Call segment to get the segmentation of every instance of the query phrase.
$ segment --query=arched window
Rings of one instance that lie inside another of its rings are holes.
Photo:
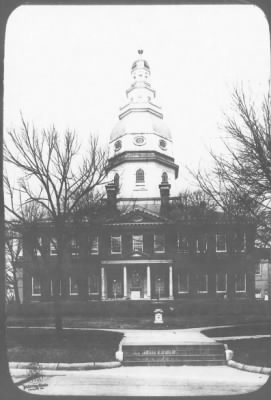
[[[168,174],[165,172],[163,172],[162,175],[162,183],[168,183]]]
[[[117,172],[114,176],[114,183],[118,188],[119,186],[119,175]]]
[[[139,184],[144,183],[145,181],[144,174],[144,170],[140,169],[139,168],[136,172],[136,183]]]

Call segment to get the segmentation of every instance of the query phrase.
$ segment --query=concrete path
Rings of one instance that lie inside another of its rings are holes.
[[[43,371],[42,387],[39,389],[35,382],[26,383],[24,388],[19,386],[22,389],[36,394],[61,395],[82,395],[105,396],[201,396],[235,395],[252,392],[257,390],[264,385],[268,378],[266,375],[259,374],[236,370],[227,366],[189,367],[191,366],[169,367],[160,367],[123,367],[115,369],[90,371]],[[13,380],[23,379],[23,375],[24,371],[19,370],[12,371]]]

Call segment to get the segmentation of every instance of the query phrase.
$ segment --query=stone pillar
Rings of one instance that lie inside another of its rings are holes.
[[[147,298],[150,299],[151,299],[151,274],[150,267],[151,266],[147,265]]]
[[[101,299],[104,300],[106,299],[105,286],[105,268],[103,267],[101,267]]]
[[[171,264],[169,267],[169,298],[172,299],[173,299],[173,269]]]
[[[125,266],[123,266],[123,297],[126,298],[127,298],[127,267]]]

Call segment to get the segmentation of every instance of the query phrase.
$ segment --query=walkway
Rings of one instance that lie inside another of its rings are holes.
[[[260,374],[251,373],[234,369],[227,366],[197,367],[182,366],[178,367],[122,367],[115,369],[109,369],[90,371],[43,371],[44,376],[41,382],[44,386],[40,389],[34,390],[33,393],[38,394],[61,395],[124,396],[203,396],[234,395],[252,392],[258,390],[266,383],[268,376]],[[23,379],[22,370],[14,370],[14,379]],[[26,383],[24,390],[32,392],[33,386],[33,382],[29,382],[29,390]]]

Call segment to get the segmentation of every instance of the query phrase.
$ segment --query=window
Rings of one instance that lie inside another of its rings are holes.
[[[184,253],[188,253],[189,249],[189,243],[187,237],[183,235],[179,233],[178,232],[177,241],[177,248],[178,248],[180,252]]]
[[[184,272],[179,272],[178,275],[178,292],[181,293],[188,293],[189,291],[189,277],[188,273]]]
[[[122,250],[121,243],[121,236],[111,236],[111,254],[121,254]]]
[[[202,236],[198,239],[196,241],[196,252],[199,253],[205,254],[207,251],[207,237],[204,235]]]
[[[78,256],[79,254],[79,243],[77,239],[73,238],[71,241],[71,252],[73,256]]]
[[[89,238],[90,246],[90,254],[95,255],[99,254],[99,237],[97,236],[93,236],[95,237],[91,237]]]
[[[198,292],[201,293],[208,293],[208,275],[206,274],[199,274],[198,277]]]
[[[114,176],[114,183],[117,187],[118,189],[119,187],[119,182],[120,178],[118,173],[117,172]]]
[[[168,183],[168,174],[165,172],[163,172],[162,175],[162,183]]]
[[[143,235],[133,235],[132,238],[132,244],[133,250],[134,252],[138,252],[142,253],[143,251]]]
[[[50,283],[50,295],[52,296],[54,295],[53,284],[53,280],[51,280]],[[58,295],[61,296],[62,294],[62,283],[60,279],[59,284],[59,288]]]
[[[37,237],[37,241],[36,242],[33,250],[33,254],[36,256],[40,256],[41,254],[41,250],[43,246],[43,241],[42,237]]]
[[[134,143],[137,145],[144,145],[146,140],[145,141],[145,137],[143,136],[136,136],[134,140]]]
[[[119,151],[121,149],[122,145],[122,144],[121,140],[117,140],[114,145],[115,149],[115,151]]]
[[[227,251],[226,242],[226,235],[224,234],[216,234],[216,252],[225,252]]]
[[[69,291],[70,295],[78,295],[79,293],[78,284],[77,280],[74,277],[70,277],[69,280]]]
[[[225,293],[227,290],[227,274],[222,272],[216,275],[216,292],[219,293]]]
[[[256,275],[260,276],[262,272],[261,269],[261,264],[260,263],[256,265],[255,272]]]
[[[165,235],[163,234],[155,234],[154,237],[154,252],[157,253],[164,253],[165,251]]]
[[[55,238],[51,238],[50,243],[50,253],[51,257],[53,255],[57,255],[57,242]]]
[[[246,250],[246,244],[247,246],[246,239],[246,234],[244,231],[241,237],[241,249],[240,247],[241,252],[245,252]]]
[[[145,181],[144,172],[142,169],[138,169],[136,172],[136,184],[144,184]]]
[[[7,246],[9,247],[10,245],[13,255],[14,253],[15,257],[22,257],[23,255],[23,243],[21,238],[14,238],[7,242]]]
[[[99,294],[99,277],[97,271],[93,271],[89,274],[88,279],[88,293],[91,294]]]
[[[167,144],[165,140],[161,139],[160,141],[159,139],[159,145],[162,150],[165,150],[167,146]]]
[[[241,272],[242,273],[237,273],[235,276],[235,291],[238,292],[246,292],[246,274]]]
[[[41,296],[41,287],[40,278],[36,277],[32,277],[32,296]]]

